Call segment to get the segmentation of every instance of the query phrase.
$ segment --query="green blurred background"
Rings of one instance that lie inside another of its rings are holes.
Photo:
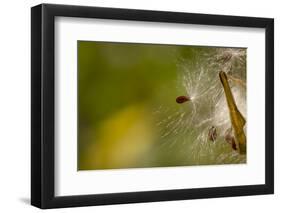
[[[212,157],[203,156],[199,159],[191,155],[190,147],[197,136],[184,131],[175,134],[171,137],[163,137],[163,133],[172,127],[173,123],[160,125],[165,119],[178,111],[190,111],[188,104],[180,105],[175,102],[177,96],[187,94],[184,86],[179,83],[179,65],[183,59],[195,64],[198,53],[209,53],[213,48],[166,45],[118,43],[83,41],[78,41],[78,105],[79,111],[78,118],[79,122],[78,137],[78,170],[130,168],[169,166],[176,166],[204,164],[236,163],[242,161],[230,159],[218,162]],[[232,153],[231,147],[222,142],[213,152],[221,153],[222,151]],[[189,142],[182,144],[182,138]],[[175,121],[180,118],[174,117]]]

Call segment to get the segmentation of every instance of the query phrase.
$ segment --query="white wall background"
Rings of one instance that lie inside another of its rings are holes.
[[[43,2],[35,0],[23,1],[1,1],[0,25],[1,29],[0,38],[0,128],[0,164],[1,168],[0,183],[0,212],[39,212],[40,210],[29,205],[30,189],[30,7]],[[281,205],[281,146],[279,142],[281,138],[280,130],[281,126],[280,112],[281,106],[280,86],[281,76],[280,71],[281,65],[278,59],[281,54],[281,15],[280,11],[281,7],[278,0],[255,1],[235,0],[231,1],[219,0],[199,0],[187,1],[173,0],[165,1],[125,0],[119,1],[109,0],[105,1],[99,0],[45,0],[44,3],[75,4],[94,6],[117,7],[141,9],[177,11],[186,12],[218,14],[251,16],[268,17],[275,18],[275,116],[275,195],[255,196],[230,198],[208,199],[138,204],[115,205],[107,206],[75,208],[51,210],[49,212],[123,212],[175,212],[225,212],[229,213],[236,212],[277,212]]]

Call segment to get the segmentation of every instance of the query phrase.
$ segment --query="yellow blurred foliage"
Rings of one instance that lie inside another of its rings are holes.
[[[117,112],[102,122],[96,133],[97,135],[97,140],[82,154],[83,162],[81,166],[83,170],[100,169],[107,169],[137,167],[138,160],[142,162],[146,159],[140,159],[140,157],[144,157],[146,152],[148,151],[154,140],[152,120],[149,116],[148,110],[145,106],[136,104],[125,108]]]

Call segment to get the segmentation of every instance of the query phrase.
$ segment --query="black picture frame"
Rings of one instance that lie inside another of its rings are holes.
[[[74,6],[46,4],[42,4],[31,8],[31,124],[31,204],[42,209],[51,208],[84,206],[114,204],[147,202],[177,200],[189,199],[208,198],[270,194],[274,193],[274,20],[270,18],[264,18],[233,16],[214,15],[142,10],[119,9],[96,7]],[[191,24],[244,27],[257,28],[264,28],[266,33],[265,64],[266,105],[265,152],[265,184],[257,185],[229,186],[222,187],[152,191],[122,193],[102,194],[63,196],[56,197],[54,194],[55,184],[54,156],[55,130],[55,113],[54,56],[54,21],[57,16],[69,17],[92,18],[154,22]]]

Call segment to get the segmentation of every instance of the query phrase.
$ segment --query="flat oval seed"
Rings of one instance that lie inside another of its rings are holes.
[[[180,96],[176,98],[176,102],[180,104],[181,104],[187,101],[190,101],[190,97],[186,96]]]

